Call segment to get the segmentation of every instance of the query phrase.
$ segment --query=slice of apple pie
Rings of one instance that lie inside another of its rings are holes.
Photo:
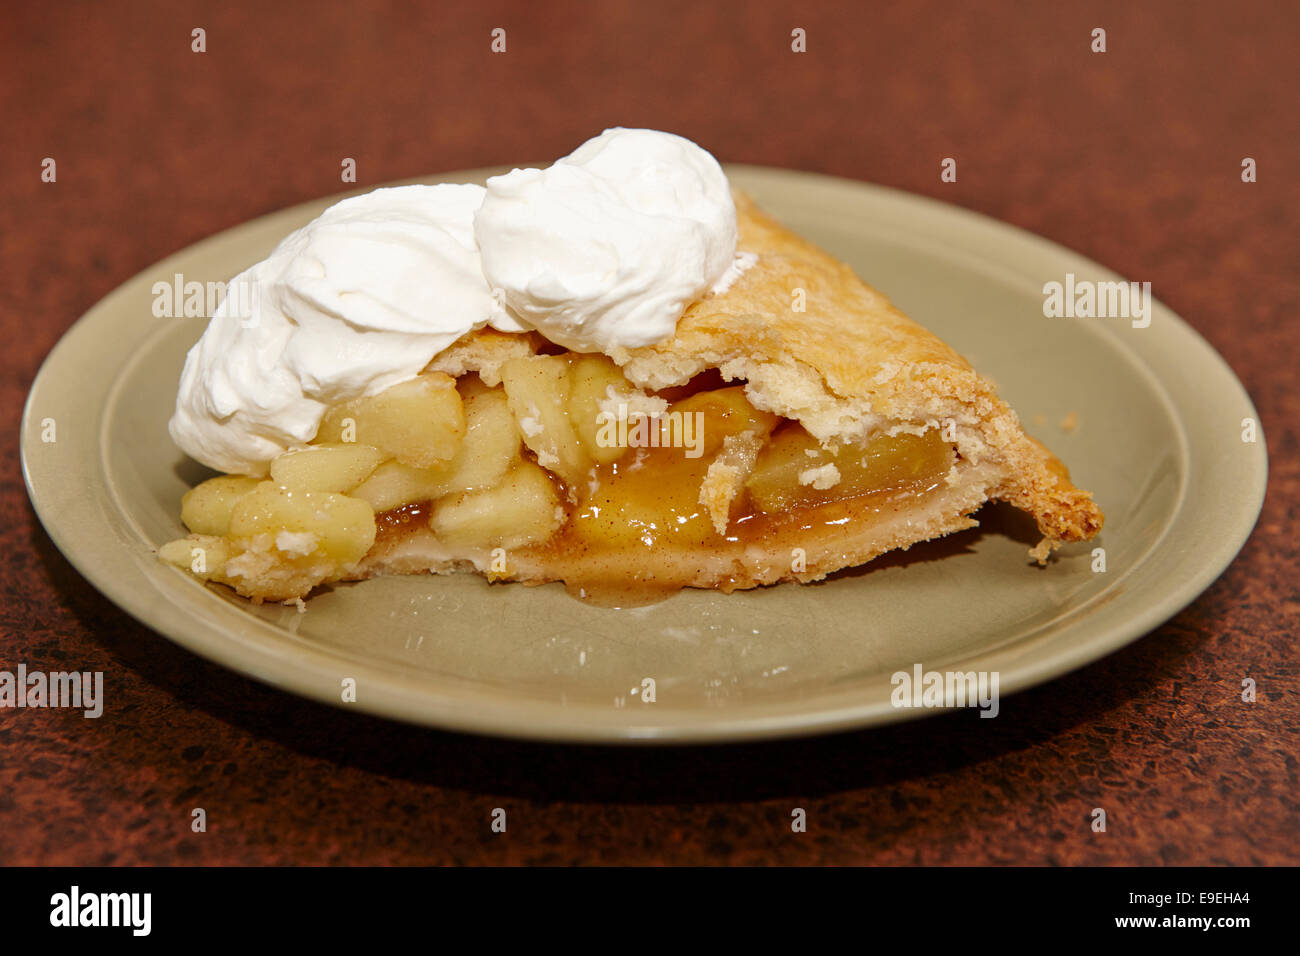
[[[684,305],[663,305],[676,318],[666,330],[602,347],[588,324],[548,335],[544,315],[558,315],[590,291],[577,279],[566,288],[539,288],[506,275],[479,235],[491,321],[432,346],[397,343],[408,364],[390,384],[374,371],[395,365],[381,358],[330,402],[311,368],[321,357],[295,355],[293,337],[269,328],[242,331],[265,337],[251,358],[200,388],[214,424],[206,442],[182,442],[193,454],[231,472],[200,484],[184,497],[181,517],[191,534],[162,548],[162,558],[258,601],[300,599],[319,585],[389,573],[476,571],[495,581],[565,582],[571,593],[598,599],[664,594],[687,586],[729,591],[786,581],[811,582],[893,550],[977,524],[971,515],[988,500],[1006,501],[1033,516],[1044,538],[1031,554],[1043,563],[1054,547],[1096,535],[1103,514],[1055,457],[1024,432],[1015,414],[956,352],[894,308],[847,267],[736,196],[734,256],[724,278]],[[281,402],[282,420],[303,419],[276,432],[237,402],[241,376],[257,375],[260,390],[286,366],[295,369],[293,403]],[[228,453],[222,429],[243,430],[247,461]],[[323,294],[312,300],[321,314],[339,315]],[[357,342],[354,366],[370,361],[367,342]],[[510,296],[519,287],[532,290],[526,302]]]

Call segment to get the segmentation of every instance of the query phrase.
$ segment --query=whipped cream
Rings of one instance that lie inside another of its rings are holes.
[[[519,169],[487,181],[487,195],[474,220],[486,278],[513,314],[551,340],[574,351],[591,352],[650,345],[671,336],[686,306],[709,291],[734,266],[737,236],[736,214],[727,178],[714,157],[683,137],[651,130],[613,128],[592,139],[545,170]]]
[[[177,446],[199,461],[225,472],[264,475],[272,458],[313,438],[329,405],[377,392],[418,375],[431,359],[463,334],[490,322],[518,329],[498,308],[481,271],[471,221],[485,191],[474,184],[385,188],[341,201],[283,240],[267,258],[234,278],[201,339],[188,353],[169,430]]]
[[[197,461],[229,473],[265,476],[272,458],[310,442],[329,406],[383,390],[418,375],[436,355],[463,335],[486,324],[505,332],[535,330],[570,350],[588,352],[649,345],[669,338],[689,302],[725,288],[751,262],[736,254],[737,216],[726,177],[714,157],[686,139],[662,132],[612,128],[546,169],[521,169],[476,185],[409,186],[383,189],[341,201],[281,242],[268,258],[235,277],[200,341],[188,353],[169,430],[176,444]]]

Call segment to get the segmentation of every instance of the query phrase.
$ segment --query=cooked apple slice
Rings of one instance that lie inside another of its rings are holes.
[[[293,490],[279,487],[273,480],[260,484],[236,504],[231,517],[229,535],[234,542],[263,534],[270,534],[276,549],[288,557],[323,556],[339,564],[347,564],[360,560],[375,542],[376,530],[373,510],[367,502],[356,498],[330,492]]]
[[[232,511],[239,500],[255,489],[260,482],[257,478],[233,475],[222,475],[205,481],[188,491],[182,498],[181,520],[192,533],[203,535],[224,535],[229,529]]]
[[[520,438],[514,417],[508,409],[504,392],[498,388],[481,390],[465,402],[467,433],[459,452],[451,461],[429,469],[414,468],[397,461],[382,463],[364,482],[348,493],[369,503],[379,513],[416,502],[437,499],[451,493],[494,486],[499,483],[511,466],[520,459]]]
[[[509,407],[505,391],[499,387],[479,392],[465,402],[467,432],[460,450],[445,468],[444,493],[491,487],[499,483],[509,469],[520,457],[520,431]]]
[[[584,449],[568,416],[568,404],[571,388],[568,360],[561,356],[540,355],[510,359],[501,365],[502,383],[506,392],[509,408],[518,424],[524,443],[536,454],[539,465],[559,475],[567,484],[576,485],[584,481],[594,462]]]
[[[636,461],[623,460],[600,471],[601,483],[586,491],[573,516],[572,528],[575,537],[591,549],[642,550],[656,551],[664,547],[696,547],[718,541],[708,510],[700,501],[701,486],[709,467],[708,458],[686,458],[675,449],[662,447],[639,453]]]
[[[359,485],[385,459],[385,453],[371,445],[340,443],[323,443],[302,450],[285,453],[273,460],[270,466],[271,479],[283,487],[304,491],[347,492]]]
[[[904,433],[893,436],[879,435],[862,445],[845,445],[827,450],[801,426],[792,422],[777,432],[759,455],[747,485],[755,504],[765,512],[775,513],[796,505],[816,504],[831,500],[905,487],[941,477],[952,464],[954,454],[951,446],[942,440],[939,431],[931,430],[919,436]]]
[[[577,356],[573,361],[570,370],[571,387],[568,403],[569,419],[587,454],[598,464],[607,464],[620,458],[627,450],[627,446],[609,442],[600,442],[599,437],[602,427],[602,404],[609,404],[611,388],[615,394],[637,394],[615,363],[604,355],[586,354]]]
[[[512,548],[546,541],[564,521],[564,515],[554,483],[543,469],[527,460],[520,460],[496,487],[451,495],[437,502],[429,524],[438,540],[452,546],[487,548],[495,547]]]
[[[781,420],[779,416],[754,408],[745,395],[743,385],[699,392],[672,405],[665,423],[672,421],[672,413],[691,414],[699,413],[703,415],[701,427],[703,434],[703,455],[706,459],[717,453],[728,436],[751,432],[763,440],[770,434]],[[673,444],[666,439],[664,444]]]
[[[442,372],[425,373],[374,395],[335,406],[324,416],[314,443],[360,443],[373,446],[401,462],[419,468],[427,468],[455,457],[465,433],[465,421],[461,398],[451,377]]]
[[[388,461],[378,466],[368,478],[349,493],[351,496],[368,502],[376,514],[395,509],[411,503],[436,499],[444,493],[445,474],[439,469],[424,469],[414,468],[397,461]]]

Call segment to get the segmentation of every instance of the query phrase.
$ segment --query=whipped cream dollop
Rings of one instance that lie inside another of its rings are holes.
[[[737,220],[728,180],[714,157],[687,139],[658,131],[614,127],[545,169],[519,169],[487,181],[487,194],[474,220],[486,278],[513,314],[551,340],[574,351],[591,352],[651,345],[672,335],[685,307],[715,286],[736,264]]]
[[[713,156],[684,138],[654,130],[607,129],[546,170],[522,169],[489,180],[487,189],[473,185],[410,186],[381,189],[342,201],[282,241],[268,257],[234,278],[202,337],[187,355],[169,431],[176,444],[197,461],[229,473],[265,476],[272,458],[310,442],[329,406],[376,392],[417,376],[435,356],[467,332],[489,325],[507,333],[534,329],[570,350],[586,352],[645,346],[669,338],[688,303],[728,284],[748,262],[736,256],[737,218],[727,179]]]
[[[225,472],[264,475],[272,458],[313,438],[329,405],[377,392],[418,375],[432,358],[466,332],[492,322],[514,331],[520,327],[500,311],[482,274],[471,221],[485,191],[474,184],[384,188],[340,202],[283,240],[267,258],[234,278],[202,337],[187,355],[169,431],[177,446],[199,461]]]

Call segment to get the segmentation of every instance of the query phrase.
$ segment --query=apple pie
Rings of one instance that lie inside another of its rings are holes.
[[[1005,501],[1034,517],[1043,539],[1029,554],[1043,564],[1055,547],[1094,537],[1104,515],[1050,452],[1024,432],[1015,413],[958,353],[900,312],[845,265],[774,221],[737,194],[738,255],[747,265],[729,285],[690,302],[671,336],[652,345],[573,352],[532,330],[474,329],[443,349],[413,378],[327,409],[313,438],[271,460],[267,476],[218,475],[184,496],[181,518],[191,534],[162,548],[163,559],[257,601],[300,599],[319,586],[389,574],[476,572],[496,582],[563,582],[574,595],[612,603],[694,587],[728,592],[781,582],[812,582],[890,551],[970,527],[984,502]]]

